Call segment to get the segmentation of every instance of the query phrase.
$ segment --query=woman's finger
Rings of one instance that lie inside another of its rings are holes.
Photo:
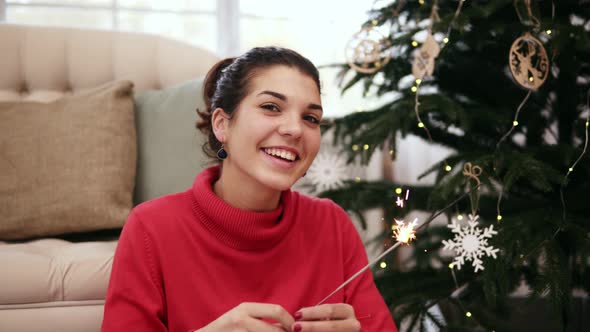
[[[290,328],[283,328],[283,326],[279,324],[272,324],[253,317],[248,317],[244,322],[241,327],[245,328],[248,332],[281,332],[290,331]]]
[[[242,311],[246,313],[250,316],[256,318],[260,318],[271,319],[278,322],[282,326],[286,329],[289,330],[293,323],[294,319],[282,306],[274,304],[256,303],[243,303],[238,306],[238,310]]]
[[[361,325],[359,321],[355,319],[341,319],[339,320],[328,320],[306,321],[299,321],[294,324],[291,331],[298,332],[357,332],[361,331]]]
[[[355,317],[354,310],[352,306],[347,304],[341,303],[335,304],[325,304],[317,306],[304,308],[295,313],[295,319],[308,321],[311,320],[337,320],[346,319],[351,317]]]

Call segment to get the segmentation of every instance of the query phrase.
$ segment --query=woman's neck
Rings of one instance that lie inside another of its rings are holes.
[[[264,186],[253,179],[245,177],[222,167],[219,179],[213,185],[213,192],[224,201],[234,207],[245,210],[262,212],[263,211],[272,211],[278,208],[281,192],[269,188]]]

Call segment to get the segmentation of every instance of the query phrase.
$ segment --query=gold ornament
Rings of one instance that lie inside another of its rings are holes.
[[[549,60],[545,49],[542,43],[528,32],[527,32],[514,41],[511,47],[509,57],[509,64],[512,75],[515,81],[521,86],[530,90],[537,90],[545,81],[549,72]]]
[[[440,54],[440,48],[438,44],[434,39],[431,33],[429,32],[424,43],[421,47],[414,60],[412,67],[412,73],[416,79],[422,80],[425,76],[429,76],[433,74],[434,68],[434,64],[435,58]]]
[[[358,72],[369,74],[374,73],[390,61],[390,55],[388,50],[389,46],[389,42],[383,35],[372,26],[361,29],[359,32],[355,33],[347,45],[345,51],[346,59],[349,66]]]
[[[478,187],[481,183],[479,179],[479,177],[482,173],[483,171],[481,167],[476,165],[477,166],[473,166],[470,162],[468,162],[464,164],[464,168],[462,174],[468,177],[474,179],[477,183]]]

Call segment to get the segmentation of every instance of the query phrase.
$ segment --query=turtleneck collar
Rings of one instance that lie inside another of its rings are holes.
[[[193,210],[198,219],[214,236],[227,245],[239,250],[259,250],[268,249],[272,247],[285,237],[293,222],[291,200],[291,191],[287,190],[282,193],[279,206],[275,211],[257,212],[240,209],[232,206],[225,202],[213,192],[212,185],[220,177],[220,166],[214,166],[204,170],[196,177],[193,187]]]

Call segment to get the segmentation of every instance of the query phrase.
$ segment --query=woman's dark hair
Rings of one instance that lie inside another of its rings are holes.
[[[297,69],[314,80],[320,91],[319,71],[309,60],[293,50],[277,47],[257,47],[236,58],[227,58],[218,62],[207,73],[204,84],[204,93],[205,110],[196,110],[200,118],[195,126],[204,133],[208,138],[203,146],[203,150],[209,157],[214,158],[221,145],[215,136],[212,127],[212,115],[215,109],[222,108],[227,115],[232,118],[237,107],[248,93],[249,83],[259,70],[278,65],[283,65]]]

